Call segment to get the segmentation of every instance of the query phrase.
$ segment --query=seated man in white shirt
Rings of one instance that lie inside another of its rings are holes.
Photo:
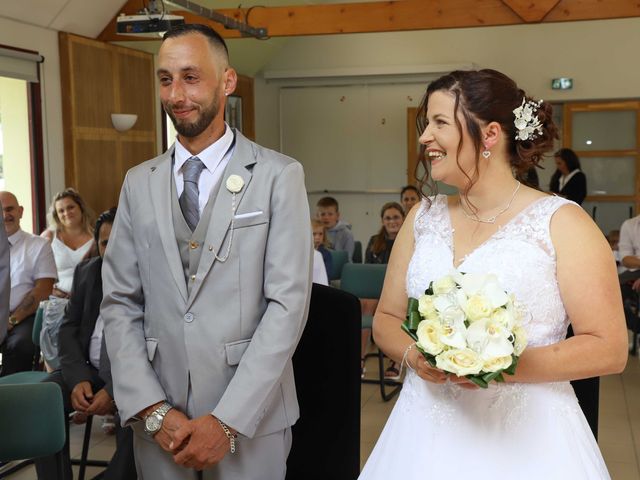
[[[620,235],[618,245],[618,253],[623,271],[619,275],[626,318],[628,328],[635,331],[637,328],[636,324],[638,321],[638,298],[637,291],[640,290],[640,215],[624,221],[620,230]],[[634,346],[632,345],[630,350],[634,351]]]
[[[50,243],[45,239],[20,230],[20,223],[23,213],[23,207],[19,205],[17,198],[11,192],[3,191],[0,195],[0,202],[2,206],[4,225],[10,247],[10,273],[11,281],[9,317],[0,320],[7,323],[7,335],[1,347],[2,355],[2,366],[0,377],[17,372],[31,370],[35,352],[35,347],[32,340],[32,332],[35,313],[40,302],[48,298],[52,291],[53,284],[57,276],[55,263]]]

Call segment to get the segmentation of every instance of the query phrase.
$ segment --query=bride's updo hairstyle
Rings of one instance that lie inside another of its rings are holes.
[[[497,71],[489,69],[476,71],[455,71],[441,77],[430,84],[419,108],[417,119],[417,125],[420,135],[425,130],[427,123],[427,109],[430,95],[437,91],[447,92],[455,98],[454,119],[461,139],[457,149],[458,157],[463,146],[463,128],[458,118],[458,111],[462,114],[467,131],[475,149],[477,166],[483,146],[480,127],[494,121],[500,124],[505,135],[509,162],[515,174],[520,176],[533,166],[537,166],[545,153],[553,148],[553,141],[557,136],[557,129],[552,119],[552,107],[548,102],[535,103],[537,109],[533,114],[539,121],[540,127],[531,139],[516,140],[519,131],[516,127],[514,110],[523,105],[523,100],[534,102],[516,84],[512,79]],[[421,191],[426,185],[432,194],[437,192],[436,187],[430,176],[425,152],[427,148],[421,144],[419,162],[424,168],[425,174],[420,180]],[[477,167],[473,179],[467,175],[468,183],[462,194],[467,193],[477,179]]]

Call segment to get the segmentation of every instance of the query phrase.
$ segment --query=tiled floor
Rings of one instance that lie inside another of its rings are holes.
[[[624,374],[602,378],[601,386],[600,407],[599,443],[613,480],[640,480],[640,360],[636,357],[630,357]],[[384,425],[397,397],[388,402],[382,402],[377,385],[362,385],[361,464],[363,465],[370,453]],[[90,458],[107,459],[111,456],[114,446],[114,437],[105,435],[100,428],[100,422],[95,420],[90,451]],[[84,427],[73,425],[71,432],[71,454],[79,457]],[[34,469],[30,467],[8,477],[12,480],[32,480],[36,478]],[[367,364],[368,376],[375,376],[376,361],[372,358]],[[101,470],[95,468],[88,468],[86,478],[90,478]]]

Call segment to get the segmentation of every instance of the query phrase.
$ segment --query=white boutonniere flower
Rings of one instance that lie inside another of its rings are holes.
[[[244,185],[244,180],[238,175],[233,174],[228,177],[226,183],[226,189],[232,193],[237,193],[241,191]]]

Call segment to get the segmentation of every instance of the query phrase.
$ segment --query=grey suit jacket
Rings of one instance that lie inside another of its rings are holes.
[[[10,260],[9,245],[2,217],[0,214],[0,344],[2,344],[6,336],[7,331],[10,303],[10,291],[11,287],[10,274]]]
[[[291,359],[306,321],[311,285],[312,247],[308,205],[301,165],[290,158],[259,146],[237,133],[235,149],[222,178],[222,185],[216,198],[195,281],[188,296],[171,215],[172,150],[128,171],[122,188],[118,210],[103,265],[104,298],[101,306],[108,352],[111,360],[115,398],[123,423],[129,422],[137,412],[165,398],[191,418],[210,413],[248,437],[271,433],[292,425],[299,416]],[[237,195],[233,236],[230,230],[232,215],[232,195],[224,185],[231,174],[242,176],[245,185]],[[215,260],[215,254],[224,255],[232,236],[232,248],[226,262]]]

